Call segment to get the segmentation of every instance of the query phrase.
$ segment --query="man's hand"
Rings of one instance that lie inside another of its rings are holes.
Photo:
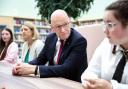
[[[27,63],[18,63],[15,65],[14,66],[12,70],[12,74],[15,75],[23,75],[34,74],[36,66],[35,65],[31,65]]]

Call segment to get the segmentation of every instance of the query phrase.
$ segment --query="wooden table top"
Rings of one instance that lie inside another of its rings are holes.
[[[70,80],[63,78],[59,78],[61,77],[57,78],[39,78],[32,75],[30,76],[13,76],[12,73],[12,65],[7,64],[3,63],[0,62],[0,89],[2,89],[2,87],[5,87],[5,89],[84,89],[81,84],[81,83]]]

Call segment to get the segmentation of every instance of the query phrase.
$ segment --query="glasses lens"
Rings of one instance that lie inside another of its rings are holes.
[[[104,31],[106,29],[111,29],[116,26],[116,23],[112,23],[110,22],[108,23],[103,23],[103,27]]]

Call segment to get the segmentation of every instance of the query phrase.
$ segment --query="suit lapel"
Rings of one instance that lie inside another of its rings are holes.
[[[55,64],[53,63],[54,57],[54,55],[56,47],[57,37],[54,39],[53,40],[51,46],[50,54],[51,52],[50,64]]]
[[[70,49],[71,45],[70,46],[72,39],[72,33],[73,33],[71,29],[71,33],[69,37],[66,41],[64,45],[64,47],[62,51],[62,53],[60,59],[61,59],[59,64],[63,63],[65,60],[65,56],[63,55],[68,55],[68,53]]]

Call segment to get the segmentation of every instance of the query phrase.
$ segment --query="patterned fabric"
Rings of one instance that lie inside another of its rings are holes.
[[[61,43],[59,51],[57,61],[57,65],[59,63],[60,57],[61,56],[62,50],[64,46],[64,41],[62,40],[60,40]]]

